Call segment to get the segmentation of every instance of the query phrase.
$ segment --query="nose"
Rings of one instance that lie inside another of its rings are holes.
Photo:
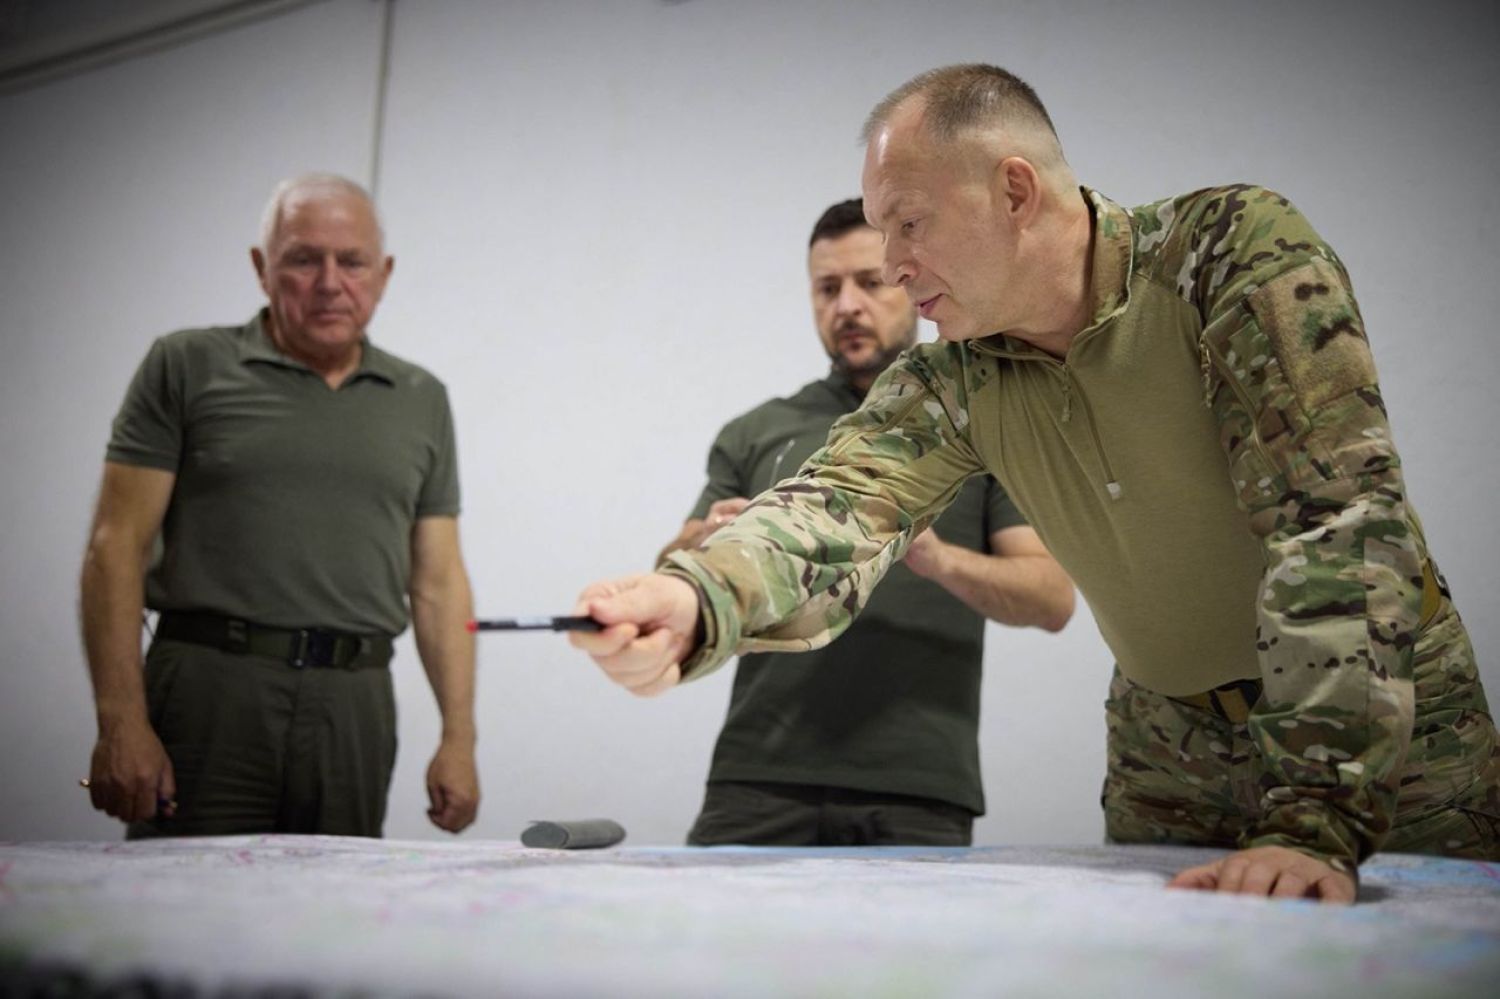
[[[896,240],[889,240],[886,245],[882,264],[881,275],[885,284],[894,287],[902,287],[912,278],[914,271],[909,259]]]
[[[319,268],[317,278],[317,286],[319,290],[327,292],[335,292],[339,290],[339,268],[336,256],[330,255],[324,258]]]
[[[865,297],[857,282],[851,278],[845,278],[841,283],[838,297],[836,303],[836,307],[838,315],[849,315],[857,313],[864,307]]]

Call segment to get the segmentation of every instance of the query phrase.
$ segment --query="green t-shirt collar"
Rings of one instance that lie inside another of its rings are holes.
[[[247,336],[240,339],[242,363],[261,362],[313,373],[311,368],[279,351],[269,335],[269,308],[262,308],[246,325]],[[351,381],[366,377],[374,378],[393,386],[396,381],[396,373],[388,355],[370,342],[366,334],[361,339],[361,358],[359,366],[349,379]]]

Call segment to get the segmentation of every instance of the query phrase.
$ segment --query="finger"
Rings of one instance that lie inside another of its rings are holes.
[[[127,821],[141,821],[154,817],[157,807],[155,781],[140,780],[136,782],[136,787],[127,800]]]
[[[163,816],[170,817],[176,813],[177,808],[175,778],[175,771],[169,759],[162,763],[162,768],[158,775],[156,790],[158,806]]]
[[[455,800],[445,816],[445,821],[442,827],[447,831],[454,833],[459,832],[471,824],[477,811],[475,803],[460,798]]]
[[[611,593],[595,596],[587,601],[587,610],[590,616],[606,626],[623,623],[645,625],[666,616],[672,608],[668,594],[672,591],[663,589],[660,576],[646,578],[647,582],[639,579],[629,580],[628,584]]]
[[[435,824],[445,828],[445,822],[453,809],[453,793],[439,782],[431,782],[428,787],[429,803],[428,816]]]
[[[1282,871],[1276,864],[1260,862],[1246,865],[1238,891],[1242,894],[1265,897],[1270,894]]]
[[[1185,870],[1179,873],[1169,881],[1167,888],[1197,890],[1213,890],[1218,886],[1217,862],[1198,866]]]
[[[671,652],[674,644],[672,633],[664,629],[659,630],[637,640],[626,651],[608,663],[600,662],[612,678],[633,692],[643,694],[656,693],[673,685],[675,680],[661,684],[666,674],[676,667],[676,659]]]
[[[1331,870],[1314,884],[1314,891],[1322,903],[1337,904],[1347,905],[1355,902],[1357,893],[1353,879],[1339,872]]]
[[[575,610],[581,610],[586,609],[586,605],[592,600],[610,596],[621,591],[628,579],[626,580],[616,579],[596,581],[586,586],[579,595],[575,604]]]
[[[672,663],[657,679],[641,687],[631,688],[631,693],[643,697],[655,697],[665,692],[678,684],[681,679],[681,670],[678,664]]]
[[[108,811],[107,804],[108,804],[107,785],[104,777],[96,772],[91,772],[89,779],[88,791],[91,805],[97,810]]]
[[[572,631],[568,633],[570,644],[596,658],[614,656],[629,646],[641,634],[638,625],[628,623],[614,624],[598,632]]]
[[[129,810],[129,795],[127,789],[119,782],[105,777],[103,784],[103,807],[106,813],[112,817],[124,820]]]
[[[1232,856],[1223,861],[1218,872],[1218,883],[1217,890],[1221,892],[1240,893],[1248,864],[1241,856]]]
[[[653,641],[648,645],[634,649],[626,655],[618,658],[606,668],[607,675],[615,682],[634,692],[640,692],[660,679],[675,663],[666,653],[658,641]]]
[[[434,825],[446,831],[452,831],[456,813],[451,803],[446,803],[441,807],[436,807],[429,810],[429,817]]]
[[[96,807],[109,816],[115,818],[121,818],[124,809],[120,803],[121,797],[116,789],[107,784],[98,791]]]
[[[737,515],[745,509],[751,502],[747,497],[734,497],[715,502],[710,508],[710,516],[726,520]]]
[[[664,657],[650,645],[642,646],[638,640],[614,656],[595,657],[595,663],[612,682],[628,687],[638,686],[656,677],[665,667]]]
[[[609,599],[638,585],[639,575],[621,578],[597,581],[586,586],[575,601],[572,613],[579,616],[590,616],[594,601]]]
[[[1270,897],[1300,899],[1306,897],[1309,891],[1310,885],[1307,879],[1294,871],[1283,871],[1277,879],[1274,888],[1270,893]]]

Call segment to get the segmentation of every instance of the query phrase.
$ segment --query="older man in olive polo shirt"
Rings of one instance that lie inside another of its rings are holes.
[[[427,772],[431,822],[454,833],[471,824],[480,801],[474,755],[472,601],[458,541],[459,494],[452,422],[444,386],[429,373],[372,345],[364,333],[392,271],[373,204],[364,189],[340,176],[308,175],[283,182],[272,195],[252,261],[269,305],[245,325],[181,331],[156,340],[139,368],[115,420],[81,580],[82,626],[99,721],[88,786],[94,806],[127,823],[129,837],[279,832],[380,836],[396,748],[395,709],[389,669],[393,639],[410,621],[442,716],[442,738]],[[143,662],[139,631],[144,607],[161,613]]]

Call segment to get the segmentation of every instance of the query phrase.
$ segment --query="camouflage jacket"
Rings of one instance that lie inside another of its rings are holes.
[[[837,423],[825,448],[701,548],[674,554],[664,569],[687,576],[702,593],[706,642],[686,666],[690,676],[712,668],[737,651],[806,649],[831,640],[849,623],[881,576],[973,473],[993,472],[1083,592],[1123,673],[1145,686],[1175,696],[1258,675],[1265,691],[1249,722],[1266,765],[1261,821],[1244,845],[1288,845],[1331,859],[1358,861],[1376,849],[1394,814],[1396,772],[1412,736],[1411,660],[1423,595],[1425,545],[1410,511],[1358,309],[1339,259],[1284,197],[1259,188],[1236,186],[1200,191],[1129,211],[1087,191],[1095,217],[1092,281],[1093,320],[1060,361],[1006,337],[918,346],[882,375],[860,410]]]

